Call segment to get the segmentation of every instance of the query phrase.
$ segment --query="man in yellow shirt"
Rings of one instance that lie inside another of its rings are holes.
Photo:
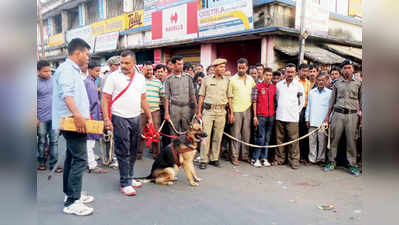
[[[232,109],[233,113],[229,117],[229,122],[233,123],[232,128],[232,135],[238,139],[248,143],[250,140],[251,109],[251,97],[252,89],[255,85],[253,78],[246,73],[248,69],[248,61],[244,58],[240,58],[237,62],[237,68],[238,72],[231,79],[229,85],[229,90],[232,94]],[[241,160],[243,161],[250,162],[249,155],[249,150],[248,146],[239,143],[235,141],[232,141],[231,151],[232,161],[232,165],[238,166],[239,164],[238,160],[241,146]]]
[[[308,133],[308,129],[306,125],[305,116],[306,109],[308,102],[308,94],[311,89],[311,83],[308,78],[309,74],[309,65],[307,64],[300,64],[298,69],[298,73],[297,80],[303,85],[305,97],[305,102],[304,106],[301,111],[299,119],[299,135],[300,137]],[[302,139],[299,143],[300,147],[300,162],[301,162],[306,165],[309,165],[308,157],[309,153],[309,138],[304,138],[306,139]]]

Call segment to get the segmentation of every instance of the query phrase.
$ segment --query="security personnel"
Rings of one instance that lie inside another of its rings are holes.
[[[176,131],[181,132],[187,131],[189,129],[189,125],[194,114],[197,104],[193,82],[191,76],[188,74],[183,72],[183,64],[184,64],[182,56],[174,56],[171,60],[173,67],[173,72],[166,78],[165,83],[165,98],[164,102],[165,112],[164,119],[173,123]],[[171,125],[170,130],[173,135],[178,135]]]
[[[353,64],[350,60],[346,60],[341,64],[343,75],[344,76],[340,78],[333,84],[332,95],[330,100],[329,109],[325,122],[329,120],[331,112],[334,112],[331,118],[331,138],[330,149],[328,152],[328,164],[324,167],[324,171],[330,171],[335,169],[335,160],[340,139],[345,129],[347,147],[346,148],[346,153],[350,168],[350,173],[356,176],[360,174],[356,164],[357,151],[356,146],[356,130],[359,123],[358,110],[361,110],[362,100],[361,96],[362,90],[362,82],[353,75],[354,69]]]
[[[226,118],[226,105],[229,101],[230,112],[232,112],[231,105],[232,94],[228,88],[230,79],[223,77],[225,70],[227,60],[223,59],[216,59],[211,66],[214,66],[214,74],[203,79],[199,94],[199,100],[197,112],[197,117],[202,119],[202,111],[203,115],[204,130],[208,135],[206,139],[206,144],[201,144],[200,159],[201,157],[199,168],[204,170],[207,166],[208,162],[208,156],[211,144],[210,142],[212,130],[213,130],[212,145],[212,151],[210,155],[210,164],[216,167],[220,167],[219,156],[221,144]]]

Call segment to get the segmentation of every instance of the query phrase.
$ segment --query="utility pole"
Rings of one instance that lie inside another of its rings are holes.
[[[43,22],[41,10],[41,3],[40,1],[42,0],[37,0],[37,9],[38,9],[37,11],[39,19],[39,27],[40,33],[41,49],[41,57],[44,58],[45,56],[44,41],[43,26]]]
[[[305,30],[305,23],[306,5],[306,0],[301,0],[301,20],[300,29],[299,42],[299,46],[298,65],[302,64],[304,59],[305,45],[305,41],[307,37],[308,36],[306,31]],[[298,4],[298,1],[297,2]]]

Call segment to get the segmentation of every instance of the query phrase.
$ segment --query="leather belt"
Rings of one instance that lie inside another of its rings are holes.
[[[182,107],[187,106],[189,106],[189,103],[185,103],[172,100],[171,99],[171,104]]]
[[[334,112],[336,112],[344,114],[352,114],[357,113],[357,110],[354,110],[342,108],[334,108]]]
[[[221,105],[211,105],[211,109],[219,110],[224,109],[225,109],[226,104],[225,106],[225,104]]]

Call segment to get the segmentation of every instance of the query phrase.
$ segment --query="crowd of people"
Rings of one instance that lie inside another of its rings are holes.
[[[150,151],[154,159],[160,154],[162,148],[170,143],[173,136],[180,135],[189,128],[191,121],[195,118],[202,121],[204,130],[208,135],[198,150],[199,169],[206,169],[208,165],[222,168],[221,157],[229,160],[235,167],[243,163],[248,163],[255,167],[277,166],[287,163],[293,169],[298,169],[301,163],[305,166],[315,164],[321,165],[326,172],[336,168],[336,158],[342,134],[345,133],[345,146],[340,150],[345,150],[350,173],[356,176],[360,175],[357,142],[361,126],[362,86],[361,73],[355,73],[353,63],[347,59],[338,67],[332,67],[328,72],[315,65],[301,64],[297,66],[291,63],[276,71],[261,64],[249,65],[247,59],[241,57],[237,62],[237,73],[232,75],[226,68],[227,59],[217,59],[204,70],[204,66],[185,63],[182,56],[174,56],[164,65],[145,62],[141,69],[137,66],[134,52],[128,50],[107,60],[108,70],[101,74],[101,64],[88,58],[90,47],[83,39],[75,38],[68,45],[68,58],[51,75],[51,66],[47,61],[41,60],[37,62],[37,117],[38,139],[38,170],[46,170],[47,157],[50,170],[54,168],[58,158],[58,138],[60,134],[66,139],[66,157],[63,168],[57,168],[55,172],[63,172],[64,212],[68,214],[89,215],[94,210],[86,205],[94,200],[94,197],[82,192],[82,176],[85,170],[95,173],[107,173],[97,162],[99,158],[95,153],[95,144],[103,135],[87,134],[85,119],[104,120],[104,130],[113,132],[115,157],[111,166],[119,168],[121,192],[128,196],[136,195],[136,189],[142,187],[141,183],[133,179],[135,162],[144,156],[144,140],[141,135],[146,127],[153,126],[159,130],[162,120],[171,121],[162,128],[161,132],[170,136],[163,136],[160,142],[153,142]],[[323,123],[330,123],[329,139],[324,131],[318,130],[305,139],[275,149],[251,147],[244,143],[250,143],[258,146],[279,145],[296,139],[317,129]],[[59,118],[73,116],[77,132],[59,131]],[[240,143],[225,136],[224,131],[244,142]]]

